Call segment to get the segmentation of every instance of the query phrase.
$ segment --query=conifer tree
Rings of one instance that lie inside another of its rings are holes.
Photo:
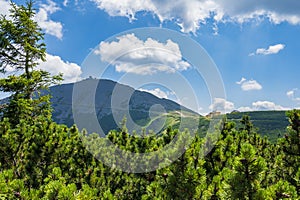
[[[44,34],[34,19],[35,13],[32,0],[28,0],[25,5],[17,5],[11,1],[10,17],[2,16],[0,18],[0,71],[4,73],[9,69],[13,71],[19,71],[20,75],[11,75],[6,78],[0,79],[0,91],[11,93],[10,102],[1,111],[4,117],[8,117],[13,124],[15,125],[19,123],[21,119],[31,119],[40,114],[44,114],[49,119],[51,116],[49,99],[50,101],[50,96],[41,94],[41,90],[47,89],[49,85],[56,83],[62,79],[61,75],[51,76],[49,72],[37,70],[38,63],[45,61],[45,44],[43,41]]]
[[[284,155],[283,158],[283,165],[284,167],[282,169],[284,173],[284,178],[288,180],[294,187],[295,185],[298,195],[300,195],[300,111],[298,110],[287,111],[287,115],[289,118],[290,125],[287,128],[287,133],[284,138],[284,139],[281,140],[281,143]]]
[[[255,199],[254,197],[260,188],[260,184],[262,180],[262,176],[266,169],[266,165],[265,161],[262,157],[256,156],[256,149],[250,143],[244,143],[241,148],[241,155],[236,158],[233,168],[235,172],[229,180],[229,184],[231,187],[231,197],[234,199],[241,199],[250,200]]]
[[[32,75],[30,73],[38,64],[41,60],[45,62],[45,44],[42,42],[44,34],[43,34],[41,29],[38,25],[36,21],[33,20],[35,13],[32,0],[27,1],[25,6],[23,5],[17,5],[11,1],[10,18],[6,16],[1,16],[0,21],[0,43],[1,47],[0,54],[0,61],[1,59],[0,69],[2,72],[6,72],[7,68],[12,68],[15,70],[22,70],[25,74],[27,79],[30,79]]]

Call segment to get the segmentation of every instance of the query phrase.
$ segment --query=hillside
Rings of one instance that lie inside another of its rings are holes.
[[[266,136],[273,142],[275,142],[278,137],[282,137],[286,132],[286,128],[289,123],[285,111],[254,111],[250,112],[233,112],[229,114],[227,114],[227,118],[231,120],[237,122],[237,127],[241,126],[239,122],[243,115],[247,115],[250,116],[250,119],[259,134]]]
[[[76,108],[78,113],[83,116],[82,120],[88,119],[88,115],[92,112],[88,98],[85,94],[91,84],[97,84],[95,95],[95,111],[101,127],[105,133],[113,129],[117,129],[119,124],[125,116],[127,119],[131,118],[133,123],[126,124],[129,129],[140,131],[139,128],[143,127],[149,130],[165,129],[169,125],[174,126],[180,119],[181,113],[185,113],[188,123],[196,124],[200,115],[186,108],[171,100],[159,98],[147,92],[136,90],[134,88],[109,80],[87,79],[77,83],[76,87],[82,88],[79,94],[80,95],[79,100],[76,104]],[[72,96],[74,84],[64,84],[51,87],[50,90],[52,97],[51,101],[53,106],[53,119],[58,123],[70,126],[74,124],[74,121],[72,111]],[[112,95],[115,95],[114,90],[117,90],[117,94],[114,98],[114,105],[112,105]],[[84,122],[88,127],[90,122],[88,120]],[[151,110],[151,118],[149,115],[149,110]],[[130,100],[126,97],[130,94]],[[187,125],[187,128],[192,127]]]
[[[209,123],[209,120],[186,108],[171,100],[159,98],[149,93],[137,90],[129,86],[125,85],[109,80],[88,79],[81,82],[83,88],[87,89],[89,84],[99,81],[96,91],[95,100],[95,107],[98,120],[105,133],[113,129],[117,129],[124,116],[130,115],[134,123],[142,127],[147,127],[148,130],[164,129],[171,125],[174,128],[179,128],[180,122],[183,128],[195,128],[199,122],[199,126],[204,132]],[[285,114],[285,111],[254,111],[250,112],[234,112],[227,114],[227,118],[237,123],[237,128],[241,127],[239,122],[243,115],[249,115],[252,122],[258,133],[269,138],[273,143],[279,137],[283,136],[286,131],[286,127],[288,124],[288,120]],[[72,94],[74,84],[62,84],[50,88],[52,96],[51,102],[52,102],[54,111],[53,114],[53,119],[57,122],[70,126],[74,124],[72,113]],[[118,88],[118,97],[122,98],[132,93],[129,103],[129,111],[121,109],[126,107],[126,99],[120,101],[120,105],[114,105],[118,109],[114,108],[117,113],[112,114],[111,102],[112,93],[115,88]],[[166,110],[158,110],[150,119],[149,110],[155,105],[160,105]],[[85,100],[83,96],[81,103],[81,108],[83,116],[85,109],[90,105],[84,105]],[[135,127],[128,127],[132,130],[139,130]],[[85,124],[89,124],[88,120]]]
[[[180,123],[182,128],[194,129],[198,126],[203,134],[209,125],[209,119],[201,116],[193,111],[186,108],[171,100],[159,98],[147,92],[136,90],[132,87],[109,80],[86,79],[80,82],[85,91],[89,89],[87,85],[97,83],[95,98],[95,110],[97,118],[105,134],[114,129],[119,129],[121,121],[125,116],[128,120],[129,116],[135,125],[128,125],[130,130],[134,130],[141,131],[141,127],[150,130],[164,130],[168,127],[179,128]],[[249,115],[251,121],[259,134],[266,136],[274,143],[278,137],[282,137],[286,131],[286,127],[289,123],[284,111],[253,111],[251,112],[234,112],[227,114],[227,118],[237,123],[237,128],[241,127],[240,120],[243,115]],[[72,108],[72,96],[74,83],[63,84],[50,87],[50,92],[52,96],[51,101],[53,108],[53,120],[60,124],[64,124],[70,127],[74,124]],[[131,98],[127,100],[130,104],[126,111],[126,99],[120,101],[120,105],[115,105],[113,116],[112,111],[112,94],[115,88],[119,88],[117,97],[121,99],[131,93]],[[85,98],[87,98],[83,95],[80,106],[77,106],[81,115],[87,115],[89,105]],[[8,99],[1,99],[1,104],[6,103]],[[161,110],[154,105],[161,105],[164,110]],[[88,127],[89,122],[88,120],[84,122]],[[149,116],[149,109],[152,113],[152,117]],[[82,117],[83,120],[88,117]]]

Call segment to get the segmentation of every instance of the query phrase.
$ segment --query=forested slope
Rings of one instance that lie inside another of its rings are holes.
[[[286,111],[254,111],[250,112],[233,112],[229,114],[227,114],[227,118],[237,123],[237,126],[241,126],[239,122],[243,115],[247,115],[250,117],[251,121],[258,131],[262,136],[267,136],[270,141],[275,142],[279,137],[283,137],[286,132],[286,128],[288,124],[288,119],[286,115]]]

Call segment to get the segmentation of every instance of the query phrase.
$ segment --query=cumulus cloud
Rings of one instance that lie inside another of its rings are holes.
[[[80,76],[82,72],[80,66],[77,65],[77,64],[64,61],[58,56],[47,54],[46,57],[46,62],[43,62],[39,64],[38,68],[49,72],[53,75],[56,75],[60,73],[63,73],[64,83],[67,83],[79,81],[81,78]]]
[[[63,35],[62,31],[63,27],[61,23],[60,22],[56,22],[50,19],[49,20],[49,15],[50,15],[56,12],[61,9],[56,5],[56,3],[50,0],[48,2],[48,4],[42,4],[39,9],[35,16],[35,19],[39,25],[45,32],[47,34],[52,35],[60,39],[62,39]]]
[[[242,23],[252,20],[260,20],[263,18],[267,19],[273,23],[278,24],[286,21],[291,24],[300,24],[300,4],[298,0],[288,0],[284,1],[280,0],[267,1],[255,0],[250,1],[248,0],[188,0],[190,1],[183,0],[179,0],[171,2],[166,0],[124,0],[120,1],[104,0],[90,0],[96,3],[97,7],[107,12],[111,16],[123,16],[127,17],[131,20],[135,20],[135,14],[142,11],[150,12],[157,16],[160,21],[163,22],[167,20],[171,20],[178,24],[182,29],[183,32],[196,32],[200,25],[206,23],[207,19],[213,19],[217,22],[221,22],[232,21]]]
[[[0,15],[9,15],[10,4],[9,1],[5,0],[0,0]]]
[[[272,46],[269,46],[267,49],[263,48],[258,48],[255,53],[250,53],[249,56],[258,55],[265,55],[276,54],[278,53],[285,48],[285,45],[283,44],[277,44]]]
[[[255,111],[256,110],[288,110],[289,108],[281,106],[282,105],[277,105],[273,102],[267,101],[255,101],[257,102],[253,102],[252,105]]]
[[[49,0],[47,4],[41,4],[39,9],[35,16],[34,20],[37,22],[40,27],[44,30],[46,34],[52,35],[60,39],[62,38],[63,34],[62,35],[62,30],[63,26],[60,22],[56,22],[49,19],[49,15],[50,15],[61,9],[57,7],[56,3],[50,0]],[[10,12],[9,14],[10,5],[9,1],[4,0],[0,0],[0,15],[4,15],[9,16]]]
[[[206,19],[211,16],[211,12],[215,12],[218,7],[215,1],[209,0],[200,1],[196,0],[179,0],[171,2],[164,0],[160,1],[154,0],[124,0],[120,1],[102,0],[91,0],[96,3],[99,9],[105,10],[109,15],[114,16],[126,16],[131,20],[135,20],[135,13],[142,11],[151,12],[157,16],[161,22],[168,20],[173,20],[181,27],[183,32],[195,32],[199,27],[201,23],[205,23]]]
[[[226,100],[227,99],[219,98],[214,98],[213,102],[209,107],[209,109],[214,111],[229,112],[233,110],[234,110],[234,103]]]
[[[248,80],[250,81],[246,81],[241,84],[241,86],[242,90],[246,91],[253,90],[261,90],[262,88],[262,86],[255,80]]]
[[[248,80],[243,77],[242,77],[240,81],[236,82],[239,85],[241,85],[241,89],[244,91],[257,90],[261,90],[262,88],[262,86],[255,80]]]
[[[300,97],[296,97],[296,94],[295,94],[298,90],[298,88],[295,88],[293,89],[289,91],[288,90],[286,94],[287,96],[287,97],[294,101],[300,102]]]
[[[118,37],[117,36],[117,41],[109,42],[101,42],[98,49],[95,50],[94,53],[101,56],[101,60],[109,63],[115,66],[117,72],[133,73],[142,75],[153,74],[159,72],[164,72],[173,73],[177,71],[182,71],[188,69],[190,66],[188,62],[182,60],[182,55],[178,44],[168,39],[164,44],[151,38],[149,38],[144,41],[138,38],[133,34],[128,34]]]
[[[252,103],[251,106],[245,106],[237,108],[238,111],[243,112],[254,111],[273,110],[290,110],[290,108],[288,107],[283,106],[275,104],[274,102],[268,101],[256,101]],[[210,110],[219,111],[227,113],[232,111],[235,110],[235,106],[233,102],[227,101],[226,99],[220,98],[215,98],[213,102],[209,107]]]
[[[38,64],[37,69],[40,69],[48,72],[52,75],[58,75],[59,73],[63,73],[63,79],[64,77],[63,83],[70,83],[78,81],[81,79],[80,75],[82,74],[81,67],[74,63],[71,63],[67,61],[63,61],[60,56],[55,56],[50,54],[46,54],[46,61]],[[16,74],[17,75],[23,73],[23,72],[14,68],[8,65],[6,69],[7,73],[3,74],[0,73],[0,78],[4,78],[10,75]]]
[[[287,92],[286,95],[290,98],[292,98],[290,99],[294,98],[294,90],[291,90]]]
[[[40,69],[48,72],[52,75],[58,75],[59,73],[63,73],[63,79],[64,77],[63,83],[69,83],[79,81],[81,78],[82,70],[81,72],[81,67],[74,63],[71,63],[67,61],[63,61],[60,56],[55,56],[50,54],[46,54],[46,61],[38,64],[37,69]],[[14,68],[8,65],[6,69],[7,73],[5,74],[0,74],[0,78],[3,78],[13,74],[19,74],[23,73],[23,72]]]
[[[239,107],[237,110],[241,112],[243,112],[254,111],[252,110],[254,109],[247,106],[243,107]]]
[[[243,112],[251,111],[255,111],[272,110],[290,110],[290,108],[275,104],[274,102],[268,101],[257,101],[252,103],[252,107],[240,107],[236,110]]]
[[[236,109],[234,104],[234,103],[222,98],[215,98],[213,101],[213,102],[209,107],[210,110],[216,111],[220,111],[224,113],[227,113],[232,111],[235,110],[235,109],[241,112],[257,111],[272,110],[290,110],[290,108],[288,107],[283,106],[275,104],[274,102],[268,101],[256,101],[251,104],[251,106],[243,106]]]
[[[254,0],[250,1],[246,0],[226,0],[228,1],[217,0],[221,5],[225,13],[237,21],[242,22],[248,21],[253,19],[260,20],[261,17],[269,19],[272,23],[278,24],[285,21],[292,24],[300,24],[300,15],[299,10],[300,6],[299,1],[295,0],[291,0],[283,1],[279,0],[269,1]]]
[[[68,5],[69,1],[68,0],[64,0],[63,3],[64,6],[66,7]]]
[[[236,82],[237,84],[241,84],[247,80],[243,77],[242,77],[240,81]]]

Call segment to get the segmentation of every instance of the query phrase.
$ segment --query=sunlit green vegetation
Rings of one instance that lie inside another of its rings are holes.
[[[197,135],[186,149],[185,153],[168,166],[151,172],[135,174],[123,172],[117,169],[106,166],[95,158],[84,146],[80,136],[86,135],[85,140],[96,141],[97,135],[78,131],[75,125],[70,128],[64,125],[59,125],[52,121],[49,96],[44,96],[38,93],[39,89],[44,89],[60,80],[60,76],[53,77],[47,72],[36,70],[36,63],[44,59],[45,53],[41,31],[37,25],[32,19],[34,15],[31,1],[25,6],[13,6],[11,20],[0,17],[1,57],[1,69],[5,73],[5,67],[10,66],[20,70],[21,75],[15,75],[0,79],[0,90],[11,93],[10,101],[6,105],[1,106],[0,135],[0,199],[181,199],[300,199],[300,111],[294,110],[286,113],[289,121],[284,137],[279,139],[274,143],[270,143],[267,138],[261,137],[247,116],[240,118],[238,128],[235,122],[228,120],[224,117],[219,127],[221,133],[219,139],[206,156],[201,153],[203,147],[211,145],[209,140]],[[107,137],[112,143],[121,148],[133,152],[150,152],[159,150],[168,144],[177,134],[180,138],[183,132],[170,128],[158,135],[143,135],[144,137],[129,134],[124,123],[123,129],[110,132]],[[99,148],[96,143],[88,148]],[[135,163],[129,163],[134,168]],[[99,152],[105,155],[106,152]]]

